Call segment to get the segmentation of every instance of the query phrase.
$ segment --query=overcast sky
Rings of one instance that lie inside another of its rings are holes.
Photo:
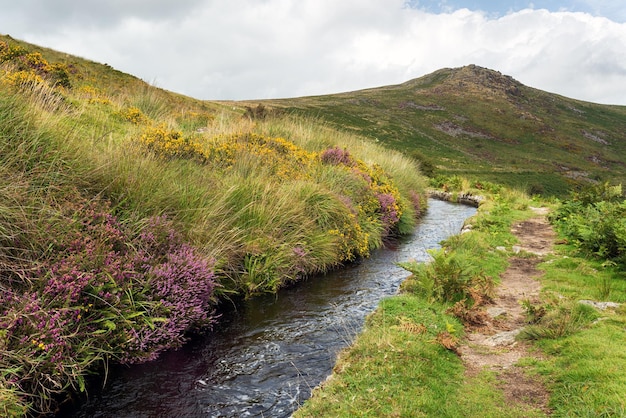
[[[399,83],[425,75],[441,68],[476,64],[510,75],[526,85],[574,98],[601,103],[626,105],[626,6],[624,0],[566,0],[508,1],[476,0],[83,0],[0,0],[0,33],[110,65],[160,87],[202,99],[261,99],[326,94]]]

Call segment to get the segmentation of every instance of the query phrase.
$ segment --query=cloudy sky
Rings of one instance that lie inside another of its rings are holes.
[[[292,97],[333,93],[404,82],[442,68],[474,64],[500,71],[527,85],[574,98],[601,103],[626,105],[626,6],[624,0],[466,0],[80,0],[0,0],[0,33],[103,63],[137,76],[160,87],[202,99],[252,99]]]

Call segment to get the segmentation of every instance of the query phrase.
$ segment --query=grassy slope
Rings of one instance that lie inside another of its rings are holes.
[[[429,75],[398,85],[332,95],[265,101],[265,104],[291,112],[319,117],[342,129],[357,132],[393,148],[432,162],[441,174],[458,173],[488,181],[496,181],[526,189],[543,190],[547,194],[563,194],[567,188],[588,178],[622,182],[626,177],[626,137],[626,107],[601,105],[575,100],[533,89],[497,72],[474,66],[453,69],[443,69]]]
[[[248,296],[272,291],[302,277],[333,268],[377,249],[388,234],[411,232],[425,203],[425,182],[415,162],[397,153],[383,152],[381,146],[313,121],[291,118],[257,121],[242,117],[245,109],[199,101],[152,87],[140,80],[103,65],[0,36],[0,344],[0,415],[20,415],[24,410],[45,413],[68,391],[84,391],[84,376],[99,369],[109,361],[138,362],[154,359],[164,349],[180,346],[187,331],[210,323],[217,298]]]

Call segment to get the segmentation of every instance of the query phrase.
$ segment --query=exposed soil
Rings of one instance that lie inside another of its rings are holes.
[[[515,337],[525,325],[524,311],[521,304],[524,299],[534,303],[539,302],[540,285],[536,278],[542,273],[536,269],[537,264],[542,261],[542,257],[550,252],[556,236],[545,217],[547,211],[543,208],[534,210],[539,216],[515,225],[511,230],[519,238],[520,244],[513,248],[520,253],[510,259],[510,265],[501,277],[501,285],[497,288],[493,303],[486,307],[489,318],[486,325],[473,330],[467,337],[466,343],[458,350],[466,366],[466,377],[476,376],[480,371],[487,369],[496,372],[499,387],[503,390],[507,403],[536,408],[550,414],[548,403],[549,394],[541,382],[528,376],[521,367],[516,365],[520,358],[541,357],[527,342],[515,341]]]

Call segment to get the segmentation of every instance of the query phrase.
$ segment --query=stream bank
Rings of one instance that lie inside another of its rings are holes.
[[[396,266],[396,262],[428,259],[427,249],[438,247],[440,241],[459,232],[465,220],[477,211],[472,207],[431,199],[428,211],[412,236],[402,239],[356,264],[320,277],[315,277],[273,295],[250,299],[222,319],[219,329],[198,337],[179,350],[165,353],[157,361],[130,367],[117,367],[112,370],[103,391],[91,393],[88,400],[68,416],[79,417],[225,416],[229,417],[252,416],[288,417],[309,397],[312,389],[330,375],[338,351],[349,345],[362,328],[365,316],[374,310],[382,298],[395,294],[400,284],[410,273]]]

